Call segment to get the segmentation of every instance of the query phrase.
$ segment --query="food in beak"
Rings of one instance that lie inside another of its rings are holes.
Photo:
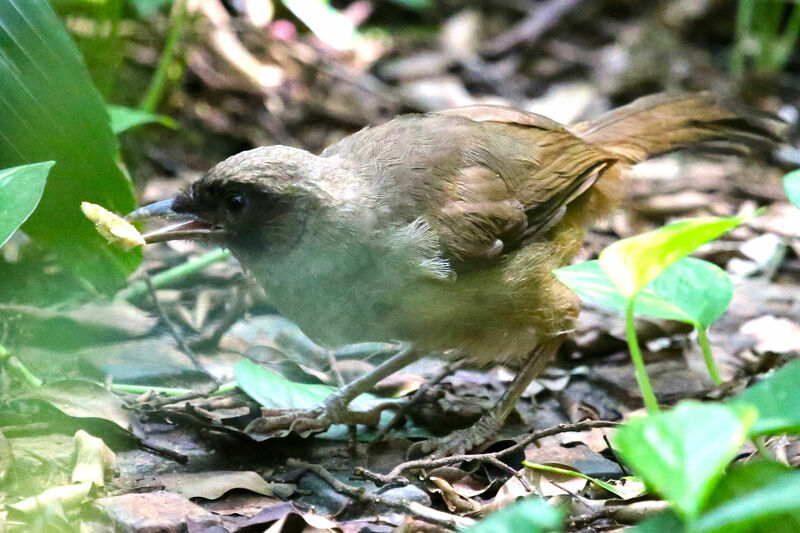
[[[95,223],[95,227],[99,233],[105,237],[109,242],[126,250],[146,244],[146,240],[133,225],[121,217],[96,204],[85,202],[81,202],[81,209],[85,216]]]
[[[224,230],[213,224],[188,213],[178,213],[173,210],[174,199],[168,199],[141,207],[125,216],[125,220],[129,222],[136,222],[155,218],[168,219],[176,219],[180,222],[157,229],[142,236],[146,244],[182,239],[191,240],[222,234]]]

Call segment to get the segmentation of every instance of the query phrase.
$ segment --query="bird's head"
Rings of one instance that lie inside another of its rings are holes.
[[[281,146],[255,148],[230,157],[217,165],[175,197],[139,208],[125,217],[129,222],[155,218],[173,219],[176,223],[144,235],[146,243],[180,239],[206,240],[232,248],[264,252],[290,248],[301,238],[309,216],[324,205],[324,194],[317,186],[321,163],[320,158],[302,150]]]

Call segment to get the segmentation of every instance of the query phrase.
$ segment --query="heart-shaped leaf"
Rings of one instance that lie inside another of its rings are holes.
[[[725,467],[735,454],[747,436],[747,432],[756,416],[755,409],[749,408],[737,409],[717,404],[708,404],[686,401],[678,404],[672,411],[632,420],[618,430],[613,439],[614,448],[647,484],[673,504],[676,511],[686,519],[690,520],[697,516]]]
[[[0,248],[25,221],[31,215],[38,204],[43,192],[48,172],[55,162],[49,161],[0,170]]]
[[[529,497],[493,513],[464,531],[464,533],[516,533],[520,532],[537,533],[548,531],[561,531],[563,516],[560,510],[547,504],[544,500],[536,497]]]
[[[789,199],[792,204],[800,209],[800,169],[791,172],[785,175],[783,180],[784,188]]]
[[[692,533],[746,533],[760,531],[800,532],[800,473],[777,462],[760,461],[746,464],[733,470],[725,476],[711,497],[708,508],[691,526]]]
[[[731,217],[727,218],[703,217],[673,223],[653,231],[618,241],[603,250],[599,257],[600,264],[615,284],[628,299],[661,274],[667,267],[705,243],[716,238],[745,221],[747,217]]]
[[[685,257],[665,269],[660,275],[637,294],[634,309],[635,315],[681,321],[706,328],[718,319],[727,308],[733,296],[733,285],[725,272],[714,264],[700,259]],[[584,299],[605,308],[624,313],[627,306],[627,300],[597,261],[593,260],[561,268],[555,271],[557,278]]]
[[[759,414],[750,431],[750,435],[757,435],[776,434],[800,431],[800,403],[797,399],[797,393],[800,389],[800,359],[789,363],[755,385],[745,390],[731,400],[731,404],[741,404],[754,406]]]

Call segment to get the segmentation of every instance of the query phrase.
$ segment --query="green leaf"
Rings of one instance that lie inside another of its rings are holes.
[[[686,528],[685,524],[672,510],[667,510],[651,517],[632,528],[624,530],[627,533],[686,533]]]
[[[122,106],[108,105],[107,110],[109,114],[111,127],[114,134],[118,135],[132,128],[143,125],[153,123],[157,123],[170,128],[176,128],[177,124],[174,120],[167,116],[150,113],[139,109]]]
[[[779,463],[767,461],[760,461],[747,464],[733,470],[725,476],[711,498],[708,509],[699,517],[690,530],[693,533],[738,533],[773,532],[790,533],[800,531],[800,473]]]
[[[49,170],[54,165],[54,161],[50,161],[11,168],[0,171],[0,248],[10,237],[28,218],[33,212],[39,202],[43,192]]]
[[[123,285],[126,277],[141,261],[141,251],[124,252],[109,246],[80,211],[81,201],[96,203],[118,213],[125,213],[136,207],[131,184],[117,163],[118,143],[111,130],[104,103],[91,81],[77,49],[46,0],[28,0],[15,2],[0,1],[0,157],[0,168],[51,160],[58,163],[51,171],[39,206],[22,227],[36,242],[54,254],[76,275],[103,291],[111,291]]]
[[[530,497],[517,502],[491,514],[487,517],[465,530],[464,533],[538,533],[548,531],[560,531],[563,518],[563,514],[559,509],[552,507],[540,498]]]
[[[791,172],[785,175],[783,180],[784,188],[789,199],[792,204],[800,209],[800,169]]]
[[[337,389],[328,385],[291,382],[276,372],[265,368],[247,359],[242,359],[235,366],[234,373],[237,384],[242,390],[262,406],[274,409],[311,409],[321,403]],[[368,410],[376,405],[388,401],[369,394],[362,394],[349,403],[349,408],[355,410]],[[346,425],[333,425],[331,429],[316,436],[332,440],[345,440],[350,437]],[[430,434],[422,428],[407,424],[407,429],[402,435],[409,437],[426,437]],[[358,440],[369,441],[375,432],[359,427]],[[390,411],[382,411],[379,428],[388,423],[394,418]]]
[[[754,409],[736,409],[722,405],[685,401],[678,404],[672,411],[642,418],[634,419],[618,430],[613,439],[614,448],[647,484],[673,504],[676,511],[686,519],[692,519],[698,514],[725,467],[735,454],[744,440],[756,414]]]
[[[716,238],[745,221],[747,217],[732,217],[728,218],[704,217],[677,222],[650,232],[618,241],[603,250],[599,257],[600,264],[615,284],[626,297],[630,298],[659,275],[667,267],[705,243]]]
[[[238,386],[261,405],[265,407],[277,409],[311,409],[325,400],[336,388],[327,385],[317,384],[296,383],[288,380],[276,372],[262,367],[247,359],[242,359],[235,365],[235,378]],[[353,403],[361,401],[359,396]]]
[[[636,315],[681,321],[706,328],[718,319],[727,308],[733,296],[733,285],[725,272],[714,264],[696,258],[686,257],[677,261],[637,294],[634,310]],[[560,268],[554,272],[559,280],[584,299],[604,308],[625,313],[628,301],[596,260]]]
[[[758,383],[742,392],[729,401],[733,405],[741,404],[754,406],[759,415],[750,430],[750,435],[762,435],[800,432],[800,403],[797,398],[797,393],[800,389],[800,360],[796,360],[789,363]]]

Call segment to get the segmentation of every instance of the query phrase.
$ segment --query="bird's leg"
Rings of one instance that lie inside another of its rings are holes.
[[[369,411],[352,411],[348,409],[349,403],[361,394],[368,391],[379,381],[419,359],[421,355],[411,347],[404,347],[401,351],[372,370],[341,388],[329,396],[317,407],[307,410],[264,410],[264,416],[251,423],[247,430],[260,433],[270,433],[276,436],[284,435],[291,431],[304,435],[326,430],[333,424],[362,425],[377,426],[381,412],[388,404],[382,404]]]
[[[496,405],[486,413],[471,427],[455,431],[444,437],[433,439],[420,443],[415,454],[424,455],[434,458],[462,454],[476,447],[494,437],[501,429],[505,420],[513,411],[517,402],[530,383],[547,365],[554,356],[564,339],[564,335],[558,335],[543,342],[529,354],[528,359],[524,366],[518,373]]]

